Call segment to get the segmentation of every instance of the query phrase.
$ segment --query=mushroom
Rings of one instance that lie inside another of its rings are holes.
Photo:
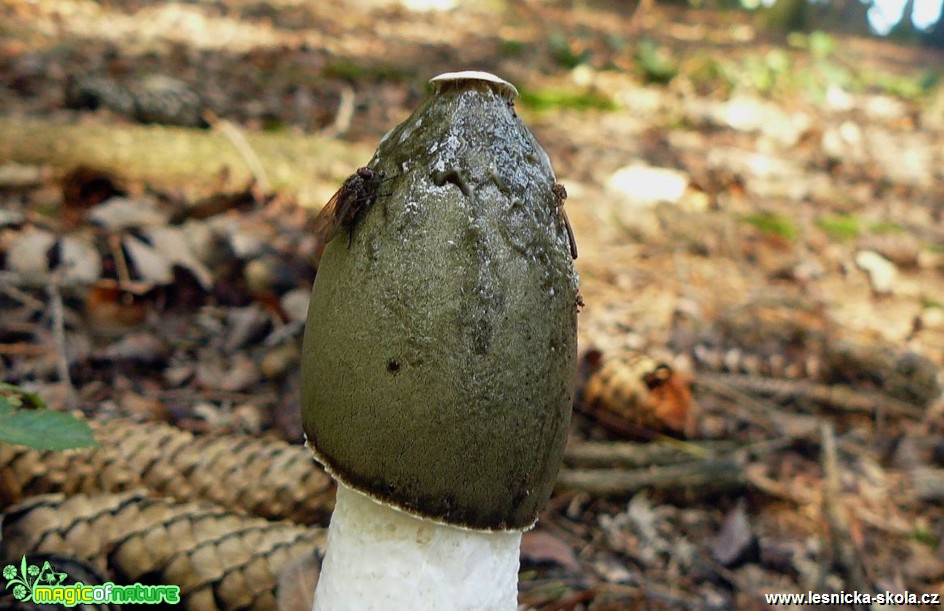
[[[515,609],[520,538],[549,499],[561,461],[574,393],[578,281],[550,159],[514,112],[515,87],[496,76],[481,72],[458,72],[432,78],[432,94],[406,121],[385,135],[371,162],[348,179],[337,198],[345,208],[326,212],[337,217],[319,267],[309,309],[303,352],[302,418],[309,448],[339,484],[329,531],[328,547],[315,597],[314,609]]]

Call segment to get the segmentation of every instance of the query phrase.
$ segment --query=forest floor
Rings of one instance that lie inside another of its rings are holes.
[[[221,0],[213,2],[0,0],[0,378],[38,392],[53,408],[80,410],[89,417],[168,423],[201,434],[267,435],[300,442],[298,357],[308,294],[314,277],[312,217],[348,174],[368,161],[377,142],[425,99],[429,77],[463,68],[491,71],[519,87],[518,113],[547,151],[569,194],[565,207],[576,234],[583,309],[579,316],[581,375],[570,446],[600,451],[594,458],[570,452],[556,494],[523,548],[520,604],[535,609],[766,609],[765,594],[781,592],[944,593],[944,141],[944,54],[855,36],[764,34],[745,13],[657,7],[637,16],[622,3],[492,2],[422,13],[388,1]],[[661,471],[633,457],[648,447],[665,449]],[[652,383],[653,362],[668,364],[669,388]],[[665,414],[683,413],[685,428]]]

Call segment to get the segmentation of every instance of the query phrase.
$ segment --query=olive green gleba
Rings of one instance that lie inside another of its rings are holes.
[[[375,552],[341,552],[332,560],[335,544],[352,531],[341,515],[347,500],[366,509],[366,502],[392,514],[391,521],[412,520],[465,535],[496,536],[514,549],[510,584],[488,586],[502,603],[449,602],[451,608],[514,608],[518,541],[549,499],[561,461],[574,393],[578,278],[572,261],[576,251],[561,205],[566,193],[556,180],[547,155],[515,113],[513,85],[485,72],[446,73],[432,80],[433,94],[402,124],[386,134],[372,160],[348,179],[337,197],[336,223],[320,264],[309,310],[303,357],[302,417],[309,445],[320,463],[341,483],[316,608],[344,608],[350,588],[383,588],[375,584],[327,586],[328,573],[341,574],[344,563],[362,565]],[[475,553],[460,559],[453,544],[448,562],[466,563],[465,574],[474,573]],[[436,608],[435,597],[428,604],[411,598],[399,601],[414,608]],[[484,563],[511,565],[492,549]],[[425,586],[419,583],[407,587],[415,597]],[[382,547],[387,559],[401,553]],[[411,580],[402,571],[396,580]]]

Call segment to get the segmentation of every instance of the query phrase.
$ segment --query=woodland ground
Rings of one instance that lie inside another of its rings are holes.
[[[766,608],[763,593],[829,591],[944,593],[944,407],[941,402],[944,332],[944,54],[859,37],[766,34],[744,13],[657,7],[638,15],[621,3],[491,2],[421,13],[386,2],[226,0],[188,3],[0,0],[0,257],[4,321],[0,321],[0,376],[38,391],[56,408],[73,407],[92,417],[126,416],[211,433],[246,432],[299,441],[297,368],[304,304],[315,271],[311,263],[310,215],[425,96],[427,79],[442,72],[473,68],[496,73],[519,87],[518,112],[547,151],[570,196],[565,205],[579,245],[581,355],[595,348],[590,365],[633,352],[666,361],[695,385],[690,438],[636,431],[648,391],[628,364],[632,402],[616,410],[628,427],[600,416],[601,402],[578,402],[571,443],[602,442],[603,457],[570,460],[554,498],[523,552],[521,604],[540,609]],[[624,476],[647,471],[615,456],[641,439],[700,459],[679,463],[693,478],[634,484]],[[172,239],[207,247],[179,258],[156,246],[155,227],[167,226]],[[101,207],[117,194],[133,202],[127,217],[108,216]],[[736,468],[713,481],[708,458]],[[73,276],[54,268],[69,260]]]

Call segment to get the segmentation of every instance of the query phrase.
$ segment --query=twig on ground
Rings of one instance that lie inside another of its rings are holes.
[[[352,87],[345,85],[340,92],[340,97],[337,112],[331,126],[322,130],[321,135],[334,138],[341,136],[349,130],[353,119],[355,107],[355,93]]]
[[[649,443],[619,442],[583,442],[569,445],[565,451],[565,463],[575,466],[588,467],[633,467],[682,463],[691,461],[696,458],[709,458],[721,452],[734,449],[733,444],[722,444],[710,445],[702,443],[660,441]]]
[[[651,13],[654,6],[655,0],[641,0],[636,7],[631,15],[628,27],[629,35],[635,37],[646,28],[646,18],[647,14]]]
[[[753,488],[771,497],[792,502],[798,505],[808,505],[817,501],[819,497],[811,490],[794,486],[768,476],[762,464],[748,465],[745,469],[745,477]]]
[[[602,469],[561,469],[557,482],[560,487],[580,489],[591,494],[608,495],[628,495],[645,488],[660,490],[682,490],[699,493],[715,493],[719,491],[729,491],[741,488],[747,483],[742,466],[731,460],[708,459],[688,463],[640,470]]]
[[[116,268],[116,274],[118,278],[118,282],[121,287],[132,282],[131,274],[121,241],[122,241],[122,235],[114,234],[108,236],[108,241],[109,247],[112,253]]]
[[[8,344],[10,343],[0,343],[0,355],[13,356],[37,357],[45,355],[48,351],[48,347],[40,345],[23,343]]]
[[[0,292],[10,298],[35,311],[41,311],[44,306],[43,302],[35,298],[9,283],[7,278],[0,278]],[[16,276],[13,274],[3,274],[3,276]]]
[[[699,374],[698,383],[703,384],[722,383],[742,391],[780,398],[803,399],[835,409],[851,412],[873,413],[877,416],[883,415],[921,419],[925,416],[925,409],[880,393],[865,393],[844,385],[831,385],[814,383],[807,380],[795,380],[776,378],[769,378],[740,374],[713,374]]]
[[[920,467],[912,469],[911,475],[915,498],[923,502],[936,503],[944,502],[944,469],[931,467]]]
[[[821,428],[822,448],[822,466],[824,475],[823,490],[823,513],[827,527],[823,549],[833,549],[836,561],[843,567],[850,588],[861,592],[868,592],[874,590],[861,559],[862,554],[853,540],[849,527],[848,515],[841,497],[840,468],[835,434],[830,423],[824,423]],[[822,568],[824,575],[829,571],[828,563],[824,562]]]
[[[226,137],[242,157],[263,193],[271,193],[271,183],[265,170],[259,158],[240,129],[231,122],[225,119],[221,119],[210,113],[206,113],[205,118],[212,128]]]
[[[766,430],[772,430],[776,428],[774,423],[769,416],[771,406],[765,402],[757,399],[743,392],[723,378],[718,378],[717,374],[711,374],[699,373],[695,379],[695,384],[705,388],[718,395],[730,399],[734,404],[732,410],[739,418]]]
[[[47,286],[47,293],[50,299],[52,332],[57,348],[57,362],[58,376],[65,386],[67,392],[66,397],[66,403],[69,408],[76,397],[76,391],[70,376],[65,334],[64,307],[61,293],[57,282],[50,282]]]

